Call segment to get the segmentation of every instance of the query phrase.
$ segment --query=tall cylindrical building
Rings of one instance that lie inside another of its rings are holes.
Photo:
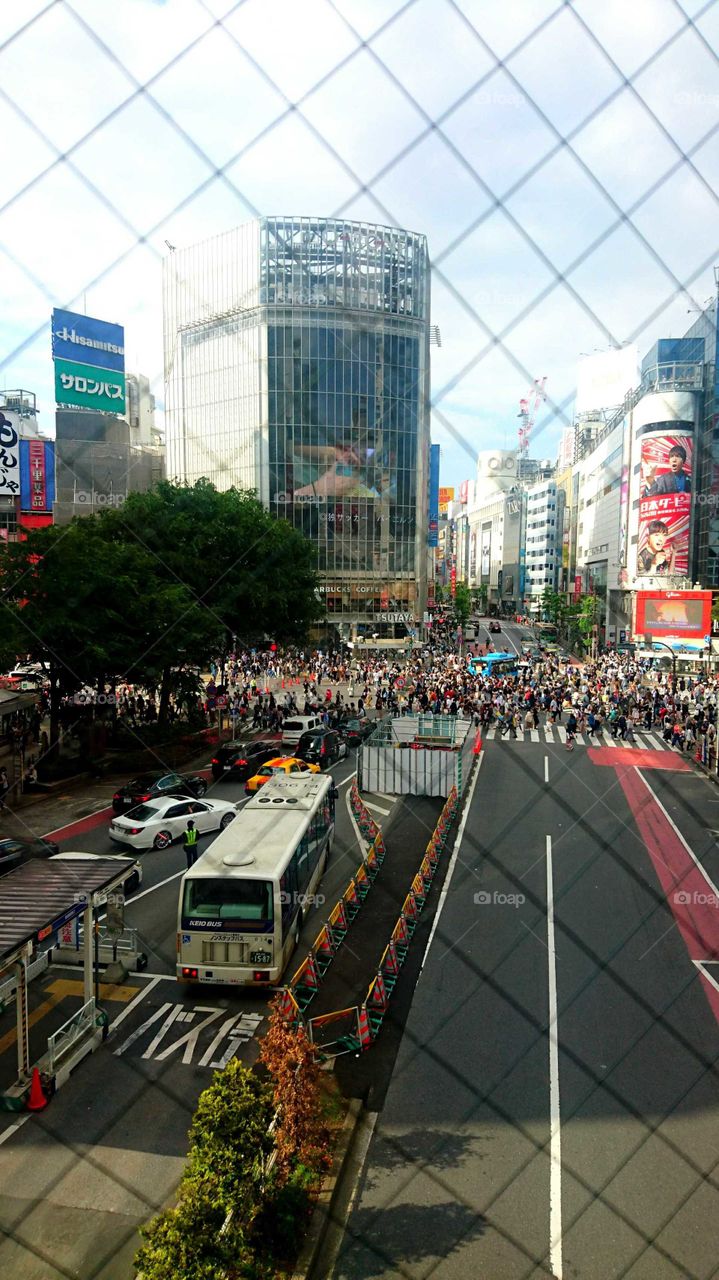
[[[414,631],[425,607],[429,433],[429,342],[430,278],[426,237],[395,228],[329,219],[265,217],[188,249],[172,251],[164,265],[164,292],[167,476],[191,482],[205,475],[222,489],[233,485],[255,489],[265,506],[303,531],[315,544],[328,620],[338,638],[401,641]]]

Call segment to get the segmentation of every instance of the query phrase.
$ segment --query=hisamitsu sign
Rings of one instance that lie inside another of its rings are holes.
[[[52,355],[55,360],[78,361],[120,374],[124,373],[125,363],[124,328],[120,325],[56,308],[52,315]]]
[[[80,363],[62,359],[55,359],[55,398],[57,404],[86,408],[118,414],[125,414],[125,373],[119,373],[91,364]]]

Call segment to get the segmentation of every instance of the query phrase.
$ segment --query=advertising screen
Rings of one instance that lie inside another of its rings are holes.
[[[680,428],[670,430],[664,428],[642,435],[640,443],[639,523],[636,576],[687,575],[689,568],[689,542],[693,453],[693,438]]]
[[[711,633],[712,591],[668,591],[641,591],[637,593],[636,633],[660,638],[669,637],[685,640],[702,640]]]

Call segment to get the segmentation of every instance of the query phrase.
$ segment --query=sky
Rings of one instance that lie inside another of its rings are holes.
[[[396,225],[427,234],[432,265],[432,322],[440,327],[442,346],[432,346],[432,437],[442,447],[442,484],[473,476],[477,450],[516,445],[518,403],[535,378],[546,377],[547,400],[537,416],[532,454],[554,457],[562,427],[571,424],[579,356],[636,340],[641,356],[660,337],[681,335],[715,292],[713,266],[718,263],[719,95],[719,2],[713,0],[386,0],[25,0],[0,6],[0,134],[3,160],[0,210],[0,388],[24,388],[37,394],[42,430],[54,434],[49,314],[56,305],[125,324],[128,368],[149,375],[160,405],[163,399],[161,264],[169,249],[207,238],[260,214],[342,216]]]

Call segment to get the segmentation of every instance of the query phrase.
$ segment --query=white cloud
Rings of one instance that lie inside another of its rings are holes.
[[[559,405],[572,395],[578,354],[637,333],[643,351],[658,337],[684,331],[688,305],[629,226],[617,229],[570,272],[568,289],[554,277],[580,258],[617,215],[560,139],[571,129],[577,155],[621,208],[636,200],[716,123],[716,63],[700,36],[715,47],[719,26],[716,8],[698,19],[698,32],[687,29],[673,0],[609,0],[561,5],[555,0],[517,0],[508,6],[482,0],[335,0],[243,0],[65,0],[32,21],[43,5],[29,0],[0,13],[0,133],[3,138],[3,189],[0,198],[0,266],[4,296],[0,322],[0,384],[37,391],[46,427],[53,416],[48,312],[57,303],[125,322],[129,362],[150,375],[162,396],[161,262],[165,237],[178,246],[207,238],[245,220],[251,211],[388,219],[425,233],[439,270],[433,283],[433,320],[441,326],[444,347],[433,349],[433,386],[437,394],[471,366],[445,396],[435,423],[449,484],[472,471],[453,429],[474,449],[515,437],[518,401],[532,377],[547,375],[549,396]],[[713,253],[719,137],[705,142],[692,159],[705,185],[683,163],[634,214],[635,224],[682,284]],[[668,48],[636,78],[645,105],[621,82],[668,40]],[[704,301],[714,289],[710,264],[690,287],[691,300]],[[560,428],[549,412],[542,451],[550,452]],[[494,64],[482,41],[508,62],[469,92]],[[82,183],[56,149],[66,153],[102,198]],[[471,317],[474,310],[492,335],[506,332],[503,351]],[[511,214],[550,261],[544,262],[507,215]],[[97,30],[110,55],[90,38],[78,18]],[[163,110],[195,142],[195,149],[163,116]],[[584,21],[610,56],[606,58],[578,20]],[[507,213],[493,209],[493,194],[507,200]],[[423,113],[445,116],[429,131]],[[341,15],[371,47],[362,49]],[[360,188],[332,152],[360,179]]]

